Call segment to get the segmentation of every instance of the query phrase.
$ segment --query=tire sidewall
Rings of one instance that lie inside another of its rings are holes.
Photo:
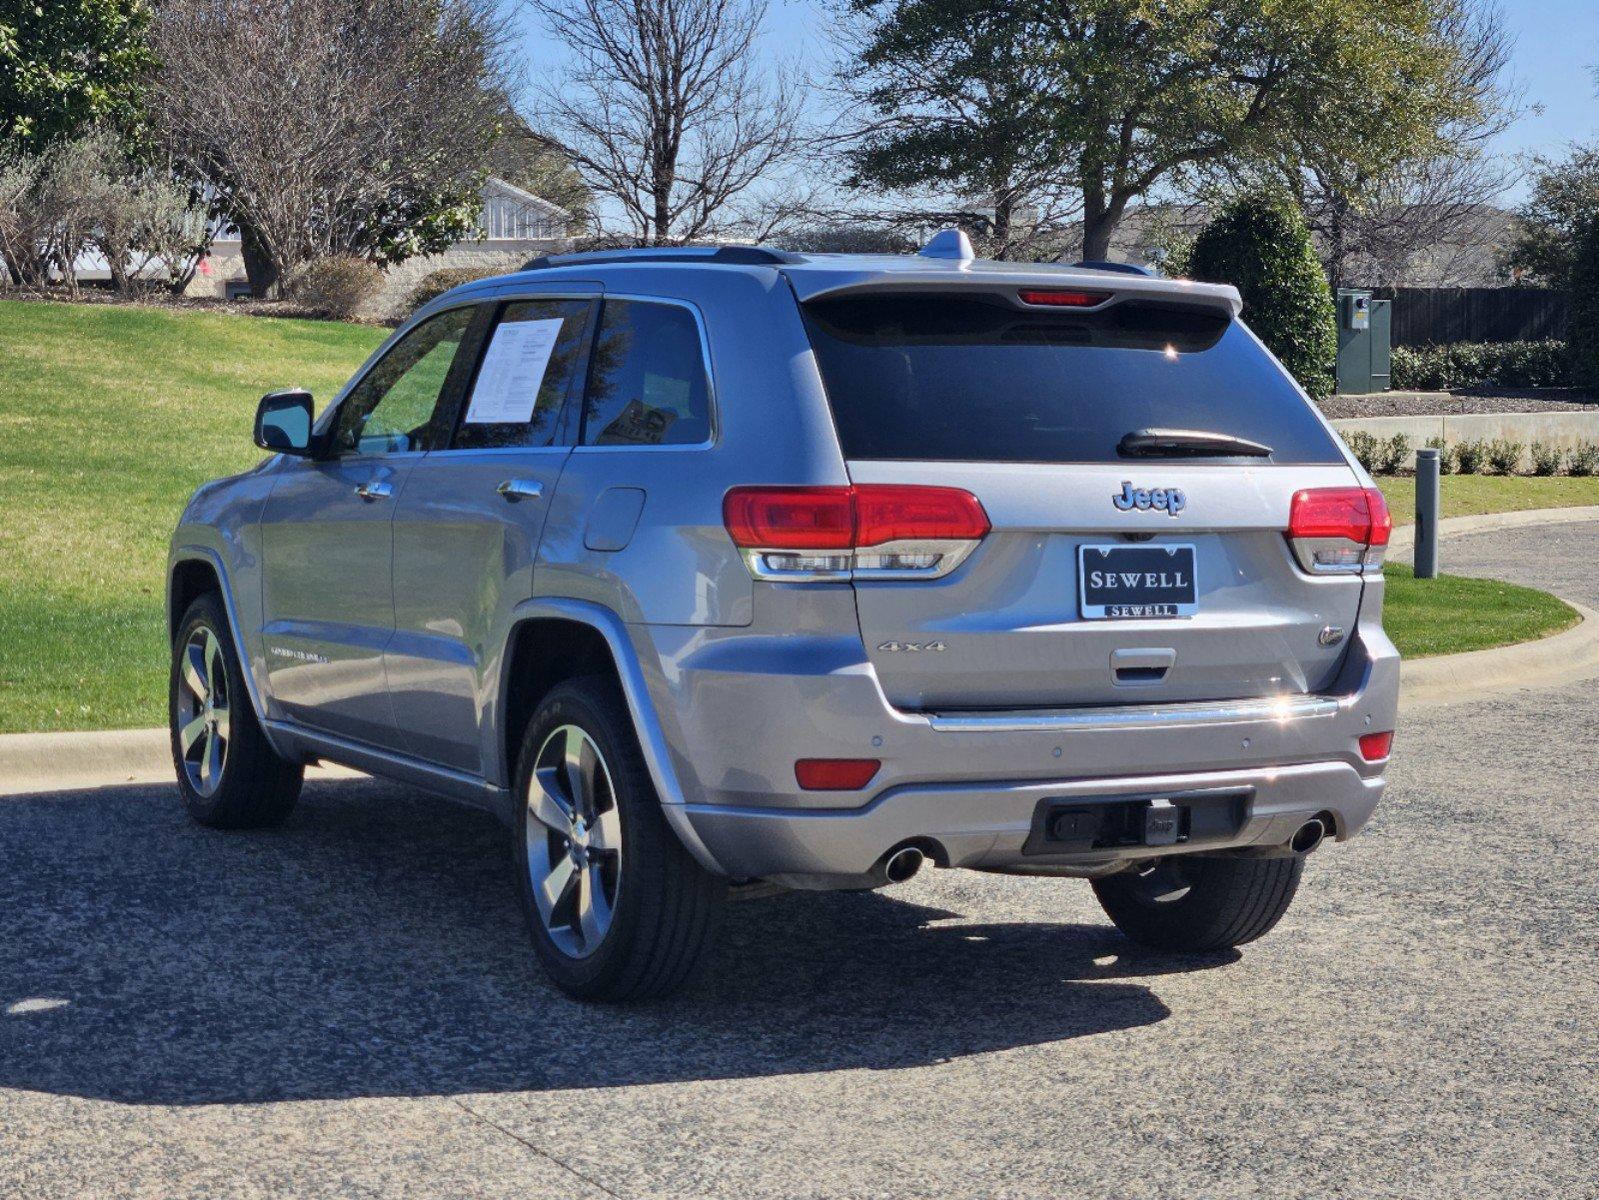
[[[185,807],[202,823],[211,823],[228,805],[238,783],[241,741],[248,741],[249,700],[226,615],[215,594],[207,593],[194,601],[185,614],[171,648],[169,679],[169,740],[178,784]],[[219,640],[227,683],[230,714],[230,734],[221,785],[209,796],[201,795],[189,782],[179,741],[178,705],[181,689],[185,686],[181,678],[182,656],[191,635],[202,626],[209,628]]]
[[[527,726],[518,755],[510,847],[520,903],[541,963],[561,987],[576,994],[600,992],[625,969],[643,906],[659,889],[664,856],[652,835],[665,831],[656,792],[644,766],[630,726],[621,725],[616,702],[598,680],[578,680],[554,688]],[[528,798],[536,756],[551,732],[562,725],[576,725],[593,739],[607,763],[621,826],[621,865],[611,925],[596,951],[576,959],[560,949],[549,934],[535,904],[526,848]]]

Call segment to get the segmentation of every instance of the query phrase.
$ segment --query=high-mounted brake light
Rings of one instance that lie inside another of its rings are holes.
[[[1338,574],[1380,569],[1392,531],[1392,520],[1381,492],[1375,488],[1348,487],[1308,489],[1294,493],[1291,503],[1287,535],[1302,568],[1314,574]]]
[[[756,578],[809,581],[861,578],[936,578],[952,572],[990,530],[988,518],[977,498],[960,489],[930,486],[865,484],[849,486],[785,487],[738,487],[726,493],[723,522]]]
[[[1018,294],[1021,301],[1026,304],[1043,306],[1079,308],[1090,308],[1098,306],[1111,298],[1111,293],[1090,291],[1050,289],[1021,289]]]

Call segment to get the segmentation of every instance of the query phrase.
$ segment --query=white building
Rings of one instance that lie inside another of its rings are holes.
[[[531,257],[564,250],[578,231],[568,210],[493,176],[487,180],[482,191],[483,207],[474,236],[457,242],[438,254],[415,257],[390,269],[375,309],[385,315],[401,311],[414,286],[426,275],[443,268],[513,269]],[[227,230],[216,239],[185,293],[189,295],[233,299],[250,296],[238,234]]]

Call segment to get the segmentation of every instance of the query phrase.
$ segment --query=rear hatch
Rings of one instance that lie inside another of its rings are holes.
[[[1330,573],[1286,536],[1297,492],[1334,500],[1365,496],[1332,433],[1258,341],[1224,308],[1190,306],[1156,294],[1065,291],[1057,284],[1043,290],[856,291],[813,298],[802,306],[853,485],[933,485],[964,490],[980,501],[991,528],[948,574],[923,578],[854,578],[861,632],[888,698],[906,709],[1028,708],[1246,698],[1320,691],[1335,677],[1357,619],[1370,551],[1329,558]]]

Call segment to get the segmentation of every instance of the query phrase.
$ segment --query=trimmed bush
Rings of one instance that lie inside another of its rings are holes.
[[[1372,434],[1363,430],[1354,430],[1344,434],[1344,441],[1366,472],[1375,474],[1382,455],[1383,442]]]
[[[424,276],[413,289],[409,298],[409,311],[413,311],[453,288],[464,284],[506,273],[511,267],[446,267],[434,271]]]
[[[1599,217],[1588,221],[1577,233],[1575,258],[1571,274],[1571,307],[1568,327],[1574,370],[1578,383],[1599,389]]]
[[[1585,442],[1575,447],[1569,454],[1568,471],[1572,476],[1588,476],[1599,474],[1599,443]]]
[[[1511,388],[1571,386],[1575,384],[1571,357],[1565,342],[1548,340],[1496,343],[1456,343],[1419,347],[1393,347],[1391,361],[1391,387],[1401,391],[1444,391],[1487,385]]]
[[[1245,197],[1226,207],[1197,237],[1187,257],[1186,267],[1194,279],[1234,284],[1243,296],[1245,321],[1312,397],[1324,397],[1332,393],[1337,349],[1337,333],[1334,302],[1302,213],[1290,199],[1268,195]]]
[[[1488,444],[1481,440],[1458,442],[1453,448],[1456,470],[1461,474],[1476,474],[1481,473],[1488,460]]]
[[[1530,444],[1529,451],[1533,474],[1539,476],[1551,476],[1559,474],[1566,457],[1565,451],[1555,444],[1542,441],[1534,441]]]
[[[1442,437],[1435,437],[1427,440],[1425,444],[1427,448],[1439,450],[1439,470],[1441,475],[1456,473],[1456,458],[1453,447],[1449,446]]]
[[[1521,461],[1525,448],[1522,442],[1503,439],[1495,439],[1488,443],[1486,454],[1488,464],[1495,473],[1506,475],[1515,473]]]
[[[1412,452],[1412,444],[1408,435],[1399,432],[1382,443],[1381,469],[1383,473],[1394,473],[1409,466]]]
[[[285,290],[290,298],[326,317],[344,320],[354,317],[363,304],[373,298],[382,287],[383,275],[381,269],[367,260],[351,256],[332,256],[303,264],[290,272],[285,282]]]

